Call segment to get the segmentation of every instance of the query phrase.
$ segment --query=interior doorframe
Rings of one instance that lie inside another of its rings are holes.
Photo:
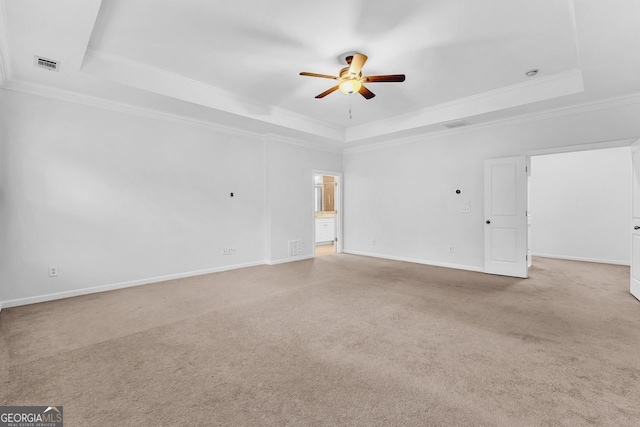
[[[625,147],[629,147],[637,141],[640,141],[637,137],[622,139],[582,144],[563,146],[546,148],[514,153],[508,156],[503,157],[524,156],[526,159],[528,175],[531,173],[530,162],[531,156],[554,154],[573,152],[585,151],[601,149]],[[530,209],[528,197],[527,200],[527,215]],[[629,197],[633,197],[632,193]]]
[[[315,194],[315,175],[322,175],[333,176],[337,184],[335,188],[334,198],[335,210],[337,211],[336,218],[336,238],[339,239],[335,243],[335,253],[342,253],[343,249],[343,188],[343,176],[342,172],[323,170],[313,168],[311,176],[311,194]],[[315,243],[316,239],[315,226],[315,201],[312,197],[311,206],[312,228],[312,234],[313,256],[316,257],[316,247]]]
[[[576,145],[556,147],[536,150],[531,150],[521,154],[526,155],[529,161],[531,156],[542,155],[565,153],[572,152],[586,151],[602,149],[628,147],[630,148],[635,145],[640,144],[640,139],[636,137],[624,139],[607,141]],[[630,272],[630,283],[633,279],[633,242],[632,240],[630,258],[631,263]],[[629,196],[632,200],[632,212],[630,212],[630,218],[633,223],[633,200],[634,196],[632,187],[632,192]],[[633,152],[631,149],[630,156],[630,160],[633,161]],[[632,293],[631,294],[640,300],[640,298]],[[528,205],[526,209],[530,209]]]
[[[640,193],[638,178],[636,172],[640,167],[636,158],[636,154],[640,151],[640,139],[631,144],[631,148],[630,152],[631,156],[632,172],[632,193],[631,216],[631,243],[630,266],[630,294],[640,301],[640,274],[637,272],[640,271],[640,249],[636,249],[636,243],[640,237],[640,233],[636,227],[640,227],[640,214],[638,206]]]

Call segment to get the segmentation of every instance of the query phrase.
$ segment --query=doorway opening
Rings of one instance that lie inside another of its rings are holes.
[[[603,203],[607,196],[614,194],[622,196],[628,205],[630,197],[628,173],[630,165],[628,151],[624,155],[624,148],[619,153],[625,167],[615,166],[609,168],[593,163],[594,159],[603,162],[605,150],[632,146],[635,150],[635,140],[618,140],[607,142],[534,150],[515,157],[492,159],[485,160],[484,200],[485,222],[485,273],[526,278],[530,260],[535,256],[562,255],[557,258],[628,265],[629,250],[622,250],[628,255],[620,257],[597,240],[600,233],[610,237],[607,226],[615,224],[621,230],[629,227],[629,209],[623,207],[618,209],[619,219],[607,220],[607,224],[603,224],[604,217],[601,208],[608,207],[612,203]],[[550,181],[550,190],[541,194],[551,210],[552,225],[558,229],[549,236],[560,252],[544,250],[536,242],[541,242],[531,227],[543,226],[539,224],[540,202],[529,201],[529,173],[536,174],[535,156],[561,154],[574,155],[594,150],[592,163],[573,168],[576,164],[572,161],[559,168],[561,174]],[[579,208],[567,219],[559,220],[557,213],[561,202],[567,201],[578,204]],[[586,249],[606,250],[598,255],[589,255],[581,252],[578,256],[566,255],[563,251],[570,244],[581,250]],[[619,181],[613,184],[609,178],[623,169],[627,169],[627,178],[623,178],[624,185]],[[551,203],[550,192],[559,190],[563,185],[573,179],[574,185],[570,188],[561,188],[555,202]],[[588,225],[582,223],[588,214],[596,213],[596,220]],[[580,233],[572,237],[558,237],[567,231]],[[574,180],[580,173],[587,173],[583,179]],[[579,184],[586,184],[581,192],[577,190]],[[595,196],[597,190],[603,190],[601,197]],[[633,261],[635,251],[630,252]],[[532,157],[535,164],[530,168]],[[640,222],[635,230],[640,231]],[[512,219],[513,224],[504,222]],[[529,245],[530,240],[534,242],[534,246]]]
[[[341,232],[342,230],[341,211],[340,207],[341,203],[341,174],[337,173],[322,171],[314,171],[313,176],[313,192],[314,208],[313,212],[314,248],[314,256],[328,256],[341,252]]]
[[[631,243],[630,239],[632,178],[630,147],[621,147],[536,155],[530,157],[528,204],[529,259],[540,257],[623,265],[630,266]]]
[[[635,170],[638,160],[633,156],[634,146],[623,144],[599,145],[587,149],[531,155],[528,189],[528,243],[532,270],[544,276],[552,271],[559,271],[573,264],[586,276],[597,279],[598,285],[587,290],[603,297],[626,289],[638,299],[640,289],[635,284],[633,263],[637,256],[634,224],[637,196]]]

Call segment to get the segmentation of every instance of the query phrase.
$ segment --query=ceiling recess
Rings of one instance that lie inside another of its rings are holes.
[[[59,65],[60,65],[59,61],[57,61],[37,56],[34,56],[34,66],[46,69],[50,71],[59,71]]]
[[[464,126],[467,126],[471,123],[469,123],[464,120],[458,120],[450,122],[444,123],[443,124],[444,126],[448,128],[456,128]]]

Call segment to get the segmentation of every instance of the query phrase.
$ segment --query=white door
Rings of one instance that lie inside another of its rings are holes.
[[[632,224],[631,265],[630,293],[640,300],[640,146],[640,142],[637,142],[632,145],[632,167],[633,171],[632,175],[633,179],[632,186],[632,197],[633,201],[632,208]]]
[[[527,231],[527,166],[526,156],[486,160],[484,166],[484,204],[485,222],[484,245],[485,273],[528,278]]]

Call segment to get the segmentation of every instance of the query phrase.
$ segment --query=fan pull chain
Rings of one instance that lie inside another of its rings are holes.
[[[351,100],[351,96],[349,96],[349,117],[351,121],[352,119],[352,115]]]

